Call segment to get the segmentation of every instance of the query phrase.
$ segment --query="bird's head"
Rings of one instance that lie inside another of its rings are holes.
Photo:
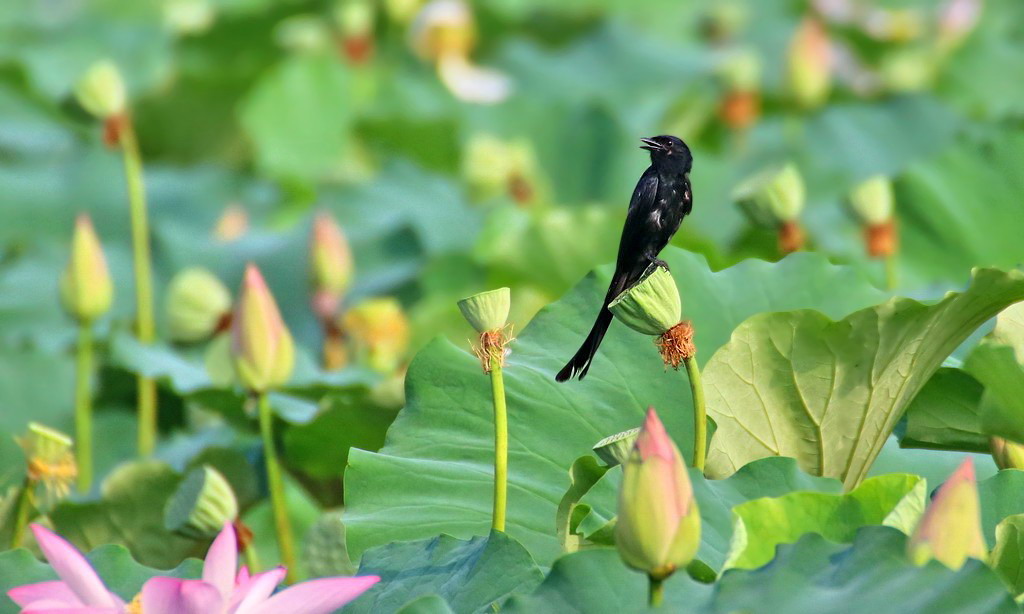
[[[689,172],[692,165],[692,157],[689,148],[680,138],[669,135],[662,135],[653,137],[639,139],[644,143],[641,148],[650,151],[652,164],[660,168],[670,168],[677,169],[681,172]]]

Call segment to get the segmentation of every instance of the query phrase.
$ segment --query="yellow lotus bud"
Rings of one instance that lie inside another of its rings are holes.
[[[510,309],[510,290],[506,287],[479,293],[459,301],[458,306],[462,314],[474,329],[479,333],[491,332],[505,327]]]
[[[908,542],[908,555],[916,565],[923,565],[934,558],[953,570],[961,568],[968,558],[986,559],[987,549],[981,529],[980,505],[972,460],[968,457],[937,491]]]
[[[240,293],[232,319],[232,348],[235,370],[242,384],[252,391],[263,392],[284,384],[291,375],[294,364],[294,346],[292,338],[282,319],[276,303],[258,269],[250,263],[246,270]]]
[[[789,46],[787,60],[787,83],[791,97],[801,108],[810,109],[821,106],[828,97],[831,84],[831,54],[827,33],[823,24],[815,18],[807,17],[799,25]]]
[[[167,503],[164,512],[164,524],[168,530],[196,539],[204,539],[213,537],[221,531],[226,523],[233,523],[238,517],[239,509],[236,496],[229,482],[220,472],[208,465],[192,469],[185,477]]]
[[[120,73],[114,63],[109,60],[101,60],[94,63],[86,72],[75,87],[75,95],[80,105],[88,112],[99,119],[107,119],[122,114],[125,110],[127,102],[127,96],[125,86]]]
[[[322,211],[314,219],[310,240],[310,250],[309,255],[311,280],[314,294],[313,299],[314,310],[323,319],[333,318],[343,294],[350,286],[353,275],[353,259],[349,245],[341,229],[328,213]]]
[[[798,169],[792,162],[765,170],[742,182],[733,192],[733,197],[754,222],[767,227],[776,228],[782,223],[794,221],[799,217],[805,205],[806,196],[804,182]]]
[[[81,213],[76,220],[72,242],[70,259],[59,283],[61,301],[65,310],[79,321],[90,322],[108,311],[111,305],[113,296],[113,287],[106,261],[101,245],[89,217]]]
[[[389,372],[398,367],[408,347],[410,333],[408,320],[399,302],[392,298],[387,297],[366,300],[350,310],[342,317],[341,329],[349,334],[356,346],[358,352],[370,367],[381,372]]]
[[[990,440],[990,448],[992,457],[999,469],[1024,469],[1024,445],[998,437],[992,437]]]
[[[644,422],[628,460],[624,465],[618,508],[618,518],[615,528],[616,546],[626,565],[647,573],[654,579],[661,580],[692,561],[700,544],[700,516],[687,471],[679,451],[665,430],[653,408],[649,408]]]
[[[635,428],[604,438],[592,447],[594,452],[610,467],[625,463],[629,457],[639,434],[640,428]]]
[[[894,196],[891,182],[887,177],[879,175],[867,179],[856,187],[850,195],[850,204],[858,216],[867,224],[876,225],[889,221],[893,217],[894,203]]]
[[[660,336],[678,324],[681,318],[681,301],[677,286],[670,272],[666,268],[659,266],[652,266],[638,282],[614,299],[609,305],[611,312],[623,323],[640,333],[653,336]]]
[[[231,298],[229,291],[213,273],[201,267],[193,267],[179,272],[172,279],[169,285],[166,302],[170,338],[175,341],[189,343],[196,342],[209,338],[230,318]]]

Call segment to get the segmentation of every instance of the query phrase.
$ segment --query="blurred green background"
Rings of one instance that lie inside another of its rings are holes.
[[[463,296],[502,284],[512,287],[516,329],[597,266],[612,260],[632,185],[649,162],[637,139],[666,132],[681,136],[693,150],[694,210],[672,243],[702,254],[716,270],[747,258],[780,259],[779,220],[746,215],[732,194],[746,178],[785,162],[795,163],[806,185],[806,205],[797,218],[807,248],[854,267],[882,288],[886,266],[866,253],[863,224],[846,202],[853,187],[879,174],[894,180],[899,247],[892,260],[896,288],[902,295],[923,296],[962,286],[974,265],[1016,266],[1023,260],[1024,194],[1024,4],[1018,0],[799,1],[445,0],[5,0],[0,12],[0,486],[22,479],[21,453],[12,439],[33,419],[67,430],[71,425],[74,325],[60,309],[56,293],[76,212],[89,212],[104,245],[117,288],[113,316],[100,321],[103,366],[97,403],[99,476],[134,453],[134,373],[161,376],[161,457],[177,469],[210,461],[229,473],[245,504],[263,487],[250,462],[258,452],[242,394],[215,386],[203,366],[207,345],[140,348],[128,335],[134,310],[126,192],[119,153],[103,145],[102,127],[73,100],[72,87],[95,60],[111,59],[124,73],[145,164],[157,285],[158,327],[167,332],[163,293],[173,274],[191,265],[210,268],[234,291],[247,261],[260,266],[300,347],[300,367],[289,389],[276,398],[287,460],[302,489],[292,510],[306,526],[319,514],[311,499],[330,506],[343,502],[340,476],[350,445],[376,450],[402,401],[402,369],[416,349],[439,334],[461,342],[472,334],[454,304]],[[340,316],[372,297],[395,297],[409,322],[393,329],[393,355],[381,362],[354,355],[349,368],[332,373],[317,367],[322,330],[310,307],[307,247],[311,219],[326,210],[340,223],[354,251],[355,279]]]

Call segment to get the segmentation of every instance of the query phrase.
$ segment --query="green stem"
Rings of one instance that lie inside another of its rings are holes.
[[[494,488],[492,522],[492,529],[504,532],[505,526],[507,499],[508,438],[507,413],[500,356],[491,359],[491,377],[494,412],[495,439]]]
[[[705,465],[707,442],[707,424],[704,394],[700,371],[695,358],[692,357],[684,360],[692,394],[694,415],[694,439],[693,466],[703,472]]]
[[[245,559],[248,570],[252,574],[258,573],[261,569],[258,555],[254,544],[248,544],[243,550],[243,558]]]
[[[287,511],[282,474],[273,436],[273,417],[267,394],[263,392],[258,394],[259,418],[260,432],[262,437],[268,482],[279,550],[282,562],[287,568],[287,582],[294,582],[296,569],[295,562],[294,545],[291,527]]]
[[[657,579],[652,576],[649,576],[649,606],[653,608],[659,607],[662,604],[664,596],[664,587],[662,579]]]
[[[898,285],[898,272],[895,252],[885,256],[884,260],[885,274],[885,285],[886,289],[891,291],[896,289]]]
[[[119,133],[119,137],[122,148],[129,201],[135,278],[137,333],[138,340],[145,345],[152,343],[155,337],[151,260],[146,200],[142,161],[132,121],[126,117]],[[138,376],[138,449],[141,456],[151,456],[155,445],[157,425],[157,397],[155,380],[148,377]]]
[[[93,446],[92,401],[91,382],[93,366],[93,349],[91,323],[81,322],[79,326],[76,354],[75,420],[76,440],[77,486],[80,493],[86,493],[91,489],[93,477],[93,461],[92,450]]]
[[[24,536],[28,523],[30,511],[33,505],[35,480],[28,476],[26,476],[21,492],[19,494],[15,519],[15,523],[12,531],[11,548],[17,548],[22,546]]]

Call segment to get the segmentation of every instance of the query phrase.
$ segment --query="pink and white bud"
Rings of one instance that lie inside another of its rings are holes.
[[[294,364],[294,346],[292,338],[282,319],[276,303],[257,267],[249,263],[246,270],[231,324],[231,347],[236,372],[242,384],[252,391],[263,392],[281,385],[290,377]]]
[[[941,486],[933,498],[908,542],[908,553],[914,564],[923,565],[934,558],[953,570],[960,569],[969,558],[984,560],[987,555],[987,549],[981,528],[980,505],[974,469],[972,461],[969,457]]]

